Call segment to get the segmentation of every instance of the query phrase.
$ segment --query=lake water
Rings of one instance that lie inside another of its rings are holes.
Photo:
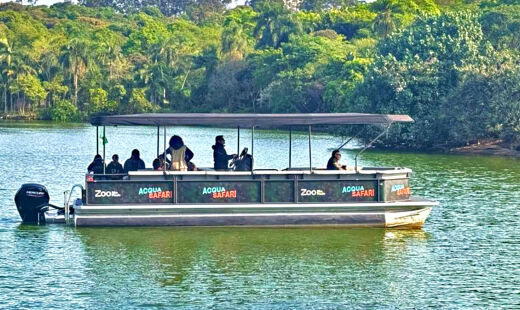
[[[75,228],[58,225],[38,226],[21,225],[13,200],[14,194],[22,183],[34,182],[46,185],[55,204],[63,204],[63,191],[82,181],[85,168],[95,155],[96,129],[85,125],[62,126],[39,123],[0,123],[0,308],[91,308],[95,309],[144,308],[162,309],[173,307],[195,309],[205,308],[292,309],[382,308],[386,309],[461,308],[467,309],[520,308],[520,160],[506,158],[439,155],[368,151],[361,156],[361,165],[403,166],[413,168],[412,187],[414,194],[440,200],[440,206],[434,209],[422,230],[311,228],[274,229],[242,228]],[[133,148],[138,148],[149,167],[156,154],[156,128],[107,128],[107,157],[116,152],[125,160]],[[215,134],[225,134],[228,152],[236,152],[236,131],[227,129],[189,128],[168,128],[167,135],[180,134],[195,154],[194,161],[199,167],[212,165],[211,150]],[[288,164],[288,134],[284,132],[256,131],[254,148],[257,167],[285,168]],[[317,134],[312,140],[313,166],[325,165],[331,150],[341,144],[341,138]],[[304,133],[293,133],[293,166],[308,166],[307,137]],[[354,150],[345,150],[342,162],[353,166]],[[250,132],[242,130],[241,146],[250,146]]]

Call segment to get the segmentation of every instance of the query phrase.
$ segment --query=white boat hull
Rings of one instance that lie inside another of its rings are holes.
[[[152,205],[141,205],[83,206],[75,211],[73,222],[75,226],[329,226],[413,228],[421,228],[436,202],[418,200],[410,201],[383,203],[319,204],[274,204],[252,205]]]

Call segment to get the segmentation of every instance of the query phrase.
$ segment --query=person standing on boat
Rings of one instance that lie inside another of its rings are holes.
[[[97,154],[98,155],[95,155],[93,162],[89,164],[88,168],[87,169],[89,173],[99,174],[103,174],[104,168],[104,163],[102,158],[101,155]]]
[[[170,154],[171,158],[170,170],[181,171],[195,170],[194,165],[190,163],[191,159],[193,158],[194,154],[189,148],[185,146],[183,141],[180,136],[175,135],[171,137],[169,143],[169,147],[166,151],[166,154]],[[193,168],[189,169],[190,165]]]
[[[144,161],[140,158],[140,154],[138,150],[134,149],[131,154],[131,157],[125,161],[124,166],[124,172],[132,171],[136,171],[139,169],[145,169],[145,165]]]
[[[236,154],[228,155],[225,149],[225,141],[224,136],[220,135],[215,137],[215,145],[212,146],[213,149],[214,167],[215,170],[228,170],[229,159],[230,160],[237,157],[237,155]]]
[[[340,157],[341,159],[341,154],[339,150],[334,150],[331,157],[328,161],[327,166],[327,170],[346,170],[346,166],[339,163]]]
[[[124,171],[123,167],[119,162],[119,158],[117,154],[114,154],[112,157],[112,161],[108,164],[106,168],[106,172],[109,174],[122,174]]]

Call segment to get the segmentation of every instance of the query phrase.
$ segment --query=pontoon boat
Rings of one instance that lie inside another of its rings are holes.
[[[254,169],[254,159],[248,171],[217,171],[203,167],[197,171],[160,171],[146,170],[132,171],[116,178],[106,174],[86,174],[84,185],[78,184],[65,193],[64,207],[49,205],[49,196],[44,186],[36,184],[24,184],[17,194],[15,200],[23,221],[30,223],[63,222],[70,225],[81,226],[298,226],[326,225],[420,228],[437,202],[420,198],[412,197],[409,185],[410,169],[397,167],[358,167],[358,156],[395,123],[413,122],[409,116],[350,113],[318,114],[202,114],[180,113],[176,114],[146,114],[99,116],[91,118],[91,124],[97,127],[112,126],[157,126],[157,153],[160,153],[159,127],[164,127],[164,148],[166,148],[166,126],[197,126],[236,127],[240,137],[240,128],[252,128],[251,155],[254,155],[254,128],[309,128],[309,167],[297,168],[291,166],[291,137],[289,133],[289,166],[284,170],[268,169]],[[356,166],[348,170],[329,170],[312,167],[312,126],[323,125],[361,125],[379,125],[385,129],[355,156]],[[74,195],[80,194],[81,198],[73,199]],[[105,154],[103,143],[103,159]]]

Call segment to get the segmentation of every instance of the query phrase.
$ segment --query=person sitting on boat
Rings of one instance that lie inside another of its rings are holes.
[[[95,155],[93,162],[89,164],[88,169],[87,167],[88,173],[100,174],[103,174],[104,170],[104,163],[102,158],[101,155],[97,154],[98,155]]]
[[[152,165],[154,170],[168,170],[169,166],[169,165],[165,160],[164,154],[161,154],[154,160]]]
[[[180,136],[175,135],[171,137],[169,143],[169,147],[166,151],[166,154],[170,154],[171,158],[170,170],[181,171],[195,170],[195,165],[191,164],[190,162],[194,155],[194,154],[189,148],[185,146],[183,141]]]
[[[106,172],[109,174],[120,174],[124,173],[124,171],[123,167],[119,162],[119,158],[118,154],[114,154],[112,157],[112,161],[108,164],[106,168]]]
[[[215,145],[212,146],[213,150],[214,168],[216,170],[228,170],[229,159],[230,160],[237,157],[237,155],[236,154],[228,155],[225,149],[225,141],[224,136],[220,135],[215,137]]]
[[[339,150],[334,150],[331,157],[328,161],[327,166],[327,170],[346,170],[346,166],[339,163],[340,157],[341,159],[341,154]]]
[[[136,171],[139,169],[145,169],[145,165],[144,161],[140,158],[140,152],[136,149],[134,149],[131,154],[131,157],[125,161],[124,166],[124,171],[125,173],[129,171]]]

